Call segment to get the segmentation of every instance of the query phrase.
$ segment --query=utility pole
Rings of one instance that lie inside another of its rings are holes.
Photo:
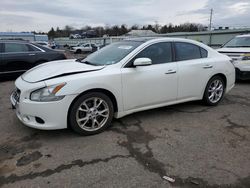
[[[159,28],[158,21],[155,21],[155,29],[158,34],[159,32]]]
[[[212,28],[212,19],[213,13],[213,9],[210,10],[210,15],[209,28],[210,33],[209,34],[209,46],[211,46],[212,42],[212,32],[211,34]]]
[[[209,31],[213,30],[212,29],[212,21],[213,13],[213,9],[211,9],[210,12],[210,16],[209,27]]]

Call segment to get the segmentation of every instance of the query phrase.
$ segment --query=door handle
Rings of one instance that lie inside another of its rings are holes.
[[[29,56],[34,56],[36,54],[29,54]]]
[[[208,65],[210,64],[203,66],[204,69],[208,69],[213,67],[213,65]]]
[[[177,72],[174,70],[169,70],[164,74],[175,74]]]

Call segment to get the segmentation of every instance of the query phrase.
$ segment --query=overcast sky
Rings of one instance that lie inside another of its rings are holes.
[[[241,27],[250,26],[250,0],[87,0],[5,0],[1,0],[0,11],[0,31],[29,31],[33,30],[38,31],[43,31],[47,32],[51,27],[63,27],[67,24],[76,28],[80,28],[86,25],[97,26],[128,24],[129,26],[135,24],[143,25],[148,24],[154,24],[156,21],[160,24],[169,24],[167,23],[178,24],[188,22],[193,22],[208,25],[209,21],[209,12],[212,7],[214,10],[214,16],[213,25],[216,27],[220,26]]]

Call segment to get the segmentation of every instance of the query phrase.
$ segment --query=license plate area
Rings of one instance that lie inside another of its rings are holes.
[[[21,91],[17,88],[14,88],[16,89],[12,92],[11,96],[12,106],[13,109],[17,109],[18,107],[18,105],[20,98]]]
[[[17,87],[13,92],[13,94],[12,95],[15,102],[15,103],[19,102],[20,98],[20,93],[21,93],[19,89]]]

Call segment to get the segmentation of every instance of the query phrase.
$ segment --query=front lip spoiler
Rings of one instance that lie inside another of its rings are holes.
[[[106,67],[101,67],[103,68],[93,70],[81,71],[72,72],[60,74],[55,76],[49,77],[45,79],[34,82],[30,82],[24,79],[22,78],[24,77],[20,77],[25,81],[31,83],[35,83],[48,80],[52,79],[66,76],[71,75],[84,73],[98,71],[103,69]]]

